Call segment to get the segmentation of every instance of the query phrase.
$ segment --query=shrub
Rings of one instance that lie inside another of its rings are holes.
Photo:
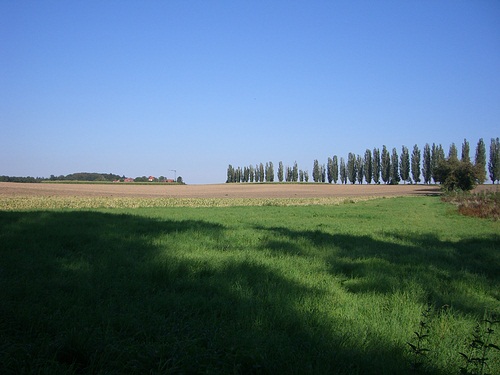
[[[455,191],[459,190],[464,191],[470,191],[475,187],[478,181],[478,174],[477,169],[470,162],[453,159],[446,159],[439,163],[436,170],[436,180],[441,183],[444,189],[448,191]]]

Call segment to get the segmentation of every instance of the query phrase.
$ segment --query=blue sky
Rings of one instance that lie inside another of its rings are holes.
[[[329,156],[347,157],[348,152],[363,154],[366,148],[397,147],[441,143],[446,151],[452,141],[460,148],[465,137],[470,141],[472,154],[479,138],[484,138],[488,149],[491,137],[500,137],[500,1],[488,1],[294,1],[15,1],[5,0],[0,3],[0,175],[45,177],[76,172],[114,173],[132,177],[149,175],[173,177],[173,168],[188,183],[224,183],[228,164],[242,166],[270,161],[291,166],[296,160],[300,168],[311,172],[314,158],[325,164]]]

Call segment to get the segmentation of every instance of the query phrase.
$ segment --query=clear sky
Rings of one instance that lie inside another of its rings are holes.
[[[362,155],[367,148],[408,146],[441,143],[446,151],[453,141],[460,151],[464,137],[470,141],[472,155],[479,138],[484,138],[488,150],[491,137],[500,137],[500,1],[421,0],[371,1],[250,0],[212,1],[171,0],[159,1],[42,1],[0,0],[0,175],[46,177],[77,172],[114,173],[131,177],[146,175],[174,177],[174,168],[186,183],[224,183],[228,164],[241,167],[267,161],[297,166],[311,173],[314,159],[324,163],[333,155],[346,158],[349,151]]]

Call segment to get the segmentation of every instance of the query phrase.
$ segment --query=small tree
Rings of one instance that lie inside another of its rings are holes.
[[[489,173],[490,178],[493,184],[500,179],[500,138],[495,138],[497,139],[492,138],[490,146],[490,156],[488,165]]]
[[[411,170],[413,179],[415,183],[421,182],[420,181],[420,162],[421,154],[419,149],[417,145],[415,143],[413,150],[411,158]]]

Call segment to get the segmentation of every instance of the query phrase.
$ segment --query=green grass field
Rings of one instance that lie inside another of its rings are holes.
[[[477,322],[500,315],[500,222],[457,215],[455,208],[436,197],[407,197],[328,205],[296,206],[198,207],[29,210],[0,211],[0,374],[63,374],[68,373],[103,374],[261,374],[407,374],[415,362],[422,361],[421,374],[458,374],[464,363],[460,352],[466,353]],[[407,342],[415,344],[422,313],[429,305],[431,309],[425,320],[429,335],[418,343],[429,350],[425,356],[415,356]],[[484,373],[500,373],[500,353],[491,348]],[[500,332],[489,336],[500,346]],[[470,366],[468,372],[480,371]]]

